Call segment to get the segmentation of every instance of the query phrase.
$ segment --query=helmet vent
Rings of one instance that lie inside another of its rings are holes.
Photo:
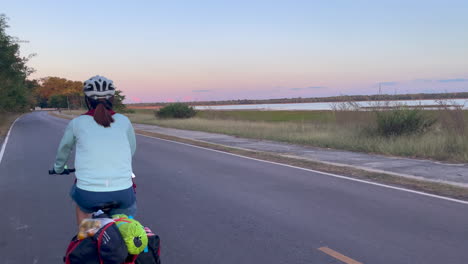
[[[91,84],[87,84],[84,90],[87,91],[93,91],[93,85]]]
[[[96,88],[97,91],[101,91],[101,87],[99,83],[100,82],[94,81]]]

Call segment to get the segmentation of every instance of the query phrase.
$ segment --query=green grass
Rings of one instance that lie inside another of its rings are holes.
[[[468,120],[468,111],[427,111],[428,114],[440,119],[427,133],[394,137],[385,137],[376,135],[373,131],[375,124],[375,117],[373,112],[346,111],[242,111],[200,111],[195,118],[179,120],[175,119],[160,120],[155,118],[153,110],[138,110],[132,114],[125,114],[135,123],[149,124],[181,129],[219,133],[248,138],[263,139],[320,147],[407,157],[426,158],[444,161],[457,162],[468,162],[468,130],[465,125]]]

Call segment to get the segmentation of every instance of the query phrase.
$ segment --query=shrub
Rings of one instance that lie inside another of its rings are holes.
[[[189,118],[195,116],[196,112],[193,107],[183,103],[174,103],[166,106],[162,108],[155,112],[156,117],[161,118]]]
[[[420,109],[397,108],[397,109],[385,111],[376,111],[377,131],[378,134],[384,136],[396,136],[413,134],[418,133],[422,133],[428,130],[437,120],[427,115]]]

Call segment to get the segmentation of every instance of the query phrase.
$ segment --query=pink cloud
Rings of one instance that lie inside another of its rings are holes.
[[[142,101],[142,99],[138,97],[134,96],[130,96],[130,100],[135,103],[141,103]]]

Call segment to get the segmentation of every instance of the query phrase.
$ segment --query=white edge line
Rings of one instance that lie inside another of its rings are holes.
[[[0,164],[1,162],[2,161],[6,146],[12,129],[15,123],[19,120],[21,116],[19,117],[14,121],[10,127],[10,128],[4,141],[0,152]]]
[[[303,168],[291,165],[285,164],[264,160],[249,157],[231,153],[212,149],[207,148],[189,144],[175,141],[171,140],[163,139],[156,137],[149,136],[137,133],[137,134],[141,136],[159,140],[164,141],[170,142],[178,144],[192,147],[211,151],[225,154],[238,157],[257,161],[267,163],[288,167],[301,170],[307,171],[329,176],[347,180],[352,181],[378,186],[391,189],[412,193],[421,195],[445,200],[463,204],[468,205],[468,201],[465,201],[447,197],[432,194],[403,188],[383,184],[362,180],[348,177],[331,173],[323,172],[305,168]]]

